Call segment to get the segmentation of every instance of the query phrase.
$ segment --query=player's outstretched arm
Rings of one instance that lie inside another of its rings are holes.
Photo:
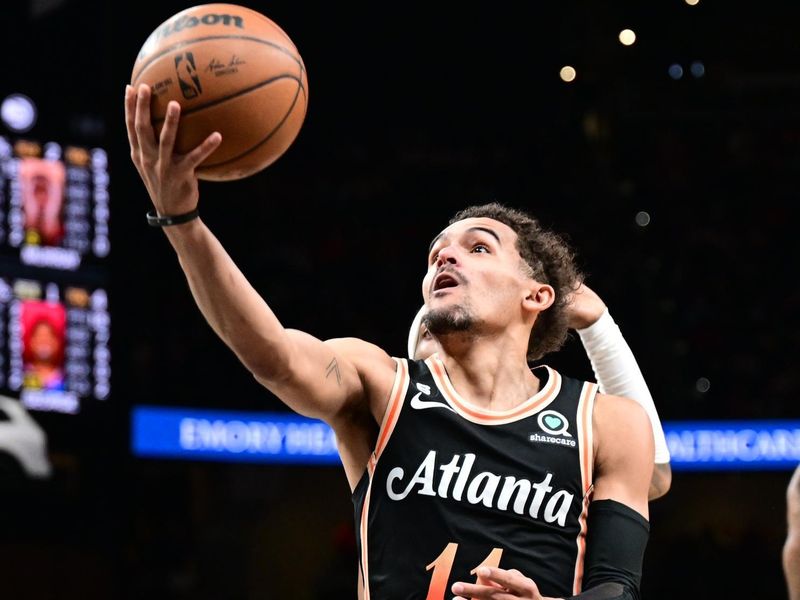
[[[655,441],[655,466],[648,496],[652,500],[665,495],[670,488],[672,476],[669,453],[660,419],[650,392],[635,358],[630,348],[601,298],[584,283],[572,294],[569,309],[570,326],[577,331],[591,364],[602,393],[631,398],[643,406],[648,413]]]
[[[165,232],[176,253],[198,307],[212,328],[256,378],[298,413],[331,421],[365,398],[385,398],[392,381],[395,363],[384,351],[359,340],[343,340],[324,342],[298,331],[285,329],[264,300],[249,283],[217,239],[198,217],[182,224],[164,227]],[[150,116],[151,91],[145,84],[136,90],[126,88],[125,104],[126,124],[132,159],[159,215],[179,215],[195,210],[199,199],[198,182],[195,170],[219,145],[221,138],[216,132],[186,155],[173,152],[181,107],[175,102],[170,103],[160,137],[156,139]]]

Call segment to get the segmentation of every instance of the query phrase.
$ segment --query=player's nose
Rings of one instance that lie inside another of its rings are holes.
[[[438,252],[437,259],[437,267],[441,267],[445,264],[458,264],[458,260],[457,253],[456,249],[451,245],[443,248]]]

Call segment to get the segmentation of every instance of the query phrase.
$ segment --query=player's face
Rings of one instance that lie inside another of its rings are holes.
[[[520,304],[529,292],[530,277],[526,272],[525,265],[516,248],[517,234],[507,225],[488,218],[469,218],[452,224],[434,239],[429,254],[428,270],[423,282],[423,294],[429,312],[443,312],[451,314],[454,318],[501,325],[507,324],[514,316],[521,314]]]
[[[34,328],[31,334],[30,341],[31,350],[38,360],[45,361],[50,361],[55,357],[60,347],[60,341],[58,336],[54,329],[47,323],[43,322],[39,322]]]

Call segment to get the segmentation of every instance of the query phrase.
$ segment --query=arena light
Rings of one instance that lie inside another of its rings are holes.
[[[0,106],[0,117],[6,126],[11,130],[15,132],[22,133],[29,131],[36,123],[37,115],[37,110],[33,101],[28,97],[22,94],[11,94],[5,98]]]
[[[682,78],[684,73],[682,66],[676,63],[671,65],[668,69],[668,73],[671,78],[675,80],[678,80]]]
[[[636,40],[636,35],[634,31],[630,29],[623,29],[619,34],[619,42],[626,46],[630,46],[634,44]]]
[[[569,83],[575,80],[577,75],[576,70],[571,66],[567,65],[562,67],[559,74],[562,81]]]
[[[699,4],[700,0],[685,0],[686,4],[691,6],[695,6]]]
[[[696,382],[696,390],[701,393],[706,393],[710,390],[711,384],[710,380],[705,377],[700,377]]]
[[[690,71],[693,77],[698,78],[702,78],[705,74],[705,67],[702,61],[693,61],[690,66]]]
[[[635,223],[641,227],[645,227],[650,224],[651,220],[650,214],[645,211],[638,211],[635,217]]]

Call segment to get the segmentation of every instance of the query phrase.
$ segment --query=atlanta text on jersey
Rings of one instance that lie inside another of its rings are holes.
[[[412,477],[404,486],[405,471],[401,466],[391,469],[386,480],[386,488],[389,498],[395,501],[402,501],[415,491],[419,495],[446,498],[475,505],[482,504],[488,508],[504,511],[512,510],[522,516],[528,504],[527,513],[534,519],[543,519],[548,523],[556,523],[563,528],[574,496],[565,490],[553,491],[551,484],[553,476],[550,472],[542,481],[533,483],[526,479],[518,479],[513,476],[502,476],[486,471],[473,475],[472,471],[476,458],[475,454],[453,455],[449,462],[440,464],[437,469],[436,451],[430,450]],[[437,470],[441,472],[437,485]],[[543,505],[544,510],[540,518],[540,511]]]

